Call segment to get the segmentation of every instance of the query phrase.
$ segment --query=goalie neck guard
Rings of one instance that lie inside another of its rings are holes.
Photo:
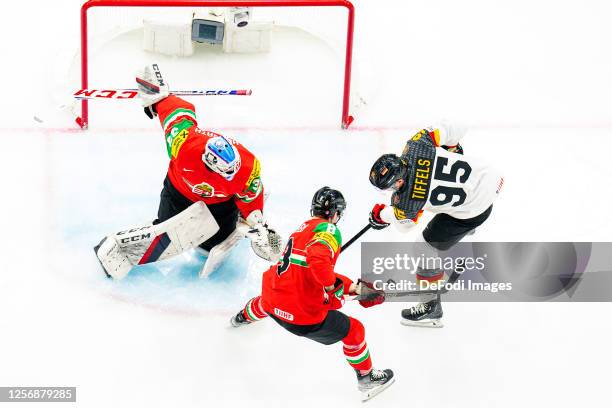
[[[240,168],[241,162],[239,153],[229,140],[220,135],[212,138],[207,142],[202,159],[207,166],[228,180],[232,180]]]
[[[326,186],[318,190],[313,197],[311,207],[311,215],[321,217],[327,219],[332,219],[336,213],[340,219],[346,207],[346,202],[341,192]]]

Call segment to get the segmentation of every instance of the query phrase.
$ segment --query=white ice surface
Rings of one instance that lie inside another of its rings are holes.
[[[228,317],[258,291],[262,262],[254,258],[243,243],[228,263],[207,282],[193,277],[202,260],[192,253],[156,270],[149,268],[118,284],[103,278],[91,248],[104,234],[154,217],[167,161],[159,124],[147,120],[136,104],[92,104],[91,130],[78,132],[65,112],[57,109],[58,95],[69,96],[72,89],[61,87],[76,76],[72,59],[78,43],[78,1],[13,4],[1,19],[3,100],[0,220],[4,233],[0,239],[0,385],[77,385],[79,407],[358,406],[353,374],[344,361],[339,345],[325,347],[290,335],[268,321],[239,330],[227,330]],[[367,183],[370,163],[383,152],[398,151],[415,128],[440,117],[463,120],[473,128],[463,144],[467,154],[490,157],[505,172],[506,184],[492,216],[473,239],[508,241],[608,241],[612,224],[608,144],[612,135],[609,97],[612,93],[609,14],[612,10],[605,1],[518,1],[507,3],[478,1],[417,3],[361,0],[358,4],[356,50],[359,90],[366,99],[351,130],[339,131],[338,64],[325,46],[311,38],[294,38],[301,47],[290,48],[293,38],[283,35],[270,58],[277,70],[257,67],[258,61],[235,55],[224,71],[222,56],[213,55],[209,64],[190,71],[188,61],[164,61],[168,79],[179,87],[214,78],[216,86],[240,85],[238,62],[248,66],[253,97],[242,99],[194,99],[202,124],[237,138],[262,159],[264,183],[271,193],[266,210],[274,226],[287,235],[306,218],[312,192],[325,183],[344,191],[349,207],[340,226],[346,240],[364,226],[372,203],[386,199]],[[608,406],[607,378],[611,332],[610,304],[512,303],[445,303],[446,327],[440,330],[411,329],[398,325],[401,303],[365,310],[351,303],[344,310],[364,321],[375,366],[394,368],[398,382],[368,405],[425,407]],[[139,51],[128,55],[129,34],[108,45],[108,52],[120,52],[123,64],[108,64],[115,86],[126,86],[145,57]],[[355,278],[360,273],[358,245],[341,256],[337,270]],[[364,241],[413,240],[418,231],[404,237],[391,230],[367,232]],[[308,61],[324,61],[335,73],[322,77],[323,67],[308,65]],[[27,32],[25,21],[38,28]],[[384,33],[386,42],[375,41]]]

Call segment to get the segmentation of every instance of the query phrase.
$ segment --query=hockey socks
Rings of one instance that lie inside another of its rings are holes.
[[[261,303],[261,296],[258,296],[248,301],[244,309],[243,310],[243,314],[246,320],[253,322],[254,321],[258,321],[268,316],[268,315],[264,310]]]
[[[342,340],[344,344],[343,351],[348,362],[351,366],[361,374],[364,375],[370,372],[372,368],[372,363],[367,343],[365,340],[365,330],[363,324],[359,321],[349,316],[350,322],[350,327],[347,336]]]

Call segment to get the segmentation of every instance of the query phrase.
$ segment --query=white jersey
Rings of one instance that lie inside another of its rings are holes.
[[[391,205],[386,207],[381,213],[382,220],[402,228],[414,225],[424,210],[436,213],[443,213],[459,219],[469,219],[479,215],[492,205],[503,185],[503,178],[500,171],[484,160],[451,152],[439,146],[455,147],[465,132],[463,129],[444,126],[437,128],[428,128],[420,131],[408,141],[401,157],[409,169],[401,189],[394,193],[391,199]]]
[[[465,219],[472,218],[484,212],[496,199],[503,184],[503,178],[501,172],[484,160],[450,152],[440,148],[436,148],[436,156],[433,168],[433,174],[431,178],[429,196],[423,209],[436,213],[444,213],[459,219]]]

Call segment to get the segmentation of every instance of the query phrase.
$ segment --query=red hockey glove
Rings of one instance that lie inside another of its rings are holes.
[[[343,281],[344,287],[344,292],[345,294],[349,294],[350,288],[353,283],[353,281],[349,278],[339,273],[335,273],[337,279],[338,278]]]
[[[337,276],[332,289],[326,289],[326,299],[325,304],[328,304],[330,309],[337,309],[341,308],[344,304],[344,293],[345,289],[344,287],[344,283],[342,279]]]
[[[375,204],[370,214],[369,219],[369,223],[371,227],[377,230],[383,229],[390,225],[390,224],[383,221],[380,215],[381,211],[386,207],[385,204]]]
[[[375,289],[372,283],[359,279],[357,283],[357,293],[359,293],[359,302],[362,307],[367,308],[380,304],[382,304],[385,300],[385,292],[381,290]]]

